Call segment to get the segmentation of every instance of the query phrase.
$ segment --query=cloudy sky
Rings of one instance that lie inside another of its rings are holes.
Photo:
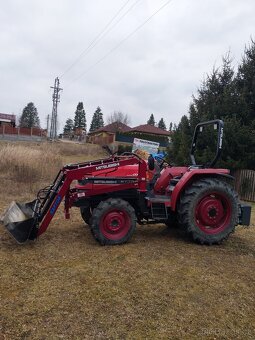
[[[25,105],[32,100],[38,110],[42,127],[46,127],[46,116],[52,112],[52,86],[56,77],[60,77],[60,85],[63,89],[58,110],[59,127],[60,133],[67,118],[73,118],[78,101],[83,101],[87,116],[88,125],[97,106],[101,107],[105,118],[114,111],[122,111],[130,116],[132,126],[145,123],[153,112],[157,122],[162,116],[169,127],[170,121],[178,123],[182,115],[187,113],[192,94],[195,94],[205,75],[211,71],[214,65],[220,66],[222,56],[230,49],[236,66],[240,60],[245,47],[254,36],[255,28],[255,0],[171,0],[128,0],[43,0],[2,0],[0,8],[0,78],[0,112],[20,115]],[[156,13],[165,3],[169,4]]]

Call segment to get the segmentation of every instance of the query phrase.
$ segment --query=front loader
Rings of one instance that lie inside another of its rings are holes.
[[[194,241],[203,244],[217,244],[228,238],[237,224],[250,225],[251,207],[240,203],[232,185],[233,179],[229,170],[214,168],[222,150],[223,122],[218,120],[198,124],[194,133],[191,150],[191,166],[176,167],[166,163],[156,164],[151,156],[147,162],[135,154],[129,153],[94,161],[67,165],[62,168],[51,185],[39,191],[35,200],[24,204],[13,202],[1,218],[4,225],[11,235],[20,243],[24,243],[28,240],[34,240],[46,231],[60,204],[64,199],[64,210],[66,219],[70,219],[70,208],[75,207],[80,208],[82,216],[90,228],[93,236],[102,245],[110,245],[126,243],[132,237],[137,224],[163,223],[170,225],[176,223],[186,231]],[[212,125],[217,129],[217,141],[216,154],[210,164],[204,165],[196,165],[195,154],[197,139],[203,128]],[[148,171],[154,171],[154,176],[148,180]],[[77,181],[73,187],[73,181]]]

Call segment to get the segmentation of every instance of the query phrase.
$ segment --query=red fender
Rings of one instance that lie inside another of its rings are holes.
[[[231,172],[227,169],[193,169],[191,168],[184,174],[176,185],[172,193],[171,200],[171,208],[174,212],[176,210],[176,206],[181,194],[183,190],[185,190],[190,183],[197,179],[200,179],[204,177],[214,177],[218,175],[227,175]]]

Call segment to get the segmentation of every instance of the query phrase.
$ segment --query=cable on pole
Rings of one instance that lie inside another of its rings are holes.
[[[72,80],[71,83],[75,82],[76,81],[84,76],[92,69],[100,63],[111,54],[116,50],[127,40],[132,36],[146,24],[157,14],[163,9],[171,2],[174,0],[169,0],[165,3],[157,10],[150,16],[141,24],[134,30],[129,34],[122,40],[113,48],[109,51],[101,58],[95,63],[92,65],[79,76]]]
[[[98,43],[98,42],[102,40],[105,35],[114,27],[115,27],[118,22],[136,5],[136,3],[140,1],[141,0],[136,1],[121,17],[113,26],[108,29],[108,28],[119,14],[127,5],[131,0],[127,0],[116,13],[112,18],[105,26],[102,30],[92,41],[81,53],[78,57],[63,73],[60,77],[61,78],[73,68],[81,59],[83,57],[89,53]]]

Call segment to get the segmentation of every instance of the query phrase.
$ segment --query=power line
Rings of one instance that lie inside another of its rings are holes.
[[[141,24],[133,31],[129,34],[122,40],[112,49],[108,52],[101,58],[95,63],[92,65],[79,76],[77,78],[73,79],[72,83],[83,77],[85,75],[92,69],[100,63],[117,49],[127,40],[132,36],[146,24],[157,14],[163,9],[171,2],[174,0],[169,0],[165,3],[157,10],[150,16]]]
[[[113,27],[108,30],[107,29],[119,14],[127,5],[131,0],[127,0],[121,7],[108,23],[106,25],[102,30],[82,52],[78,57],[63,73],[60,77],[61,78],[73,68],[80,60],[83,56],[88,54],[90,51],[90,50],[94,48],[97,44],[112,28],[116,26],[116,22]],[[117,23],[134,7],[139,0],[129,9],[129,10],[122,15],[121,19],[119,19]],[[105,32],[106,30],[106,34]]]
[[[87,55],[103,38],[120,22],[133,8],[134,7],[135,7],[137,3],[141,1],[142,0],[137,0],[121,17],[110,27],[106,30],[100,38],[87,50],[86,53],[84,51],[83,57]]]

